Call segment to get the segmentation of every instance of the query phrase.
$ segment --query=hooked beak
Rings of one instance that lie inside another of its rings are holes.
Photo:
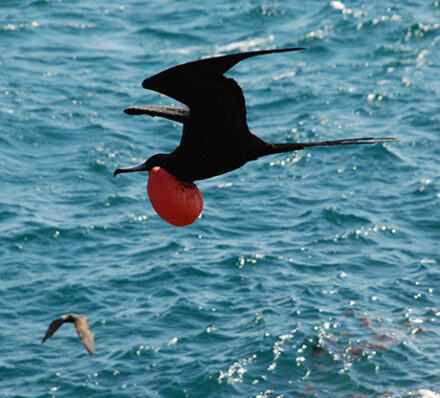
[[[143,172],[148,171],[151,169],[147,166],[146,162],[143,163],[133,167],[125,168],[120,168],[115,170],[114,172],[114,176],[115,176],[121,173],[138,172]]]

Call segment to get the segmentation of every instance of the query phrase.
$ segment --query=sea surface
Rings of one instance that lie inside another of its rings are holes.
[[[0,397],[440,397],[440,2],[433,0],[378,1],[259,0],[239,1],[177,1],[5,0],[0,3]],[[227,73],[244,88],[251,131],[270,142],[316,141],[369,136],[396,136],[397,143],[369,146],[315,148],[262,158],[235,171],[197,183],[206,201],[202,217],[188,227],[176,228],[163,221],[152,208],[146,193],[147,174],[113,175],[114,168],[134,165],[159,152],[171,152],[179,143],[182,126],[169,120],[123,114],[124,107],[143,104],[178,104],[171,99],[141,88],[142,80],[171,66],[213,55],[292,46],[307,47],[306,51],[267,55],[243,61]],[[50,321],[71,312],[87,315],[96,343],[96,355],[89,356],[71,324],[64,325],[47,343],[40,344]]]

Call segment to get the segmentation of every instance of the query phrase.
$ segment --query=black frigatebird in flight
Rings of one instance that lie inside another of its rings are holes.
[[[281,49],[254,51],[213,57],[187,63],[173,67],[144,80],[142,86],[170,97],[187,106],[137,106],[124,109],[130,115],[144,114],[163,117],[183,124],[183,133],[179,146],[170,154],[156,154],[138,166],[116,169],[114,174],[145,171],[150,173],[148,191],[151,202],[158,214],[174,225],[186,225],[194,221],[201,213],[203,200],[193,181],[207,179],[237,169],[249,161],[268,155],[299,150],[309,147],[322,146],[373,144],[394,141],[392,137],[378,138],[374,137],[346,139],[306,143],[269,143],[251,133],[247,124],[245,99],[242,91],[236,81],[223,75],[240,61],[258,55],[303,50],[303,48],[287,48]],[[192,205],[190,222],[175,220],[174,214],[185,212]],[[192,195],[185,195],[185,190]]]

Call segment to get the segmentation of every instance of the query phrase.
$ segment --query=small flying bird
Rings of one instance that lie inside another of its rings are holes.
[[[94,337],[90,330],[88,323],[88,319],[86,316],[78,314],[67,314],[62,316],[58,319],[52,321],[48,328],[44,337],[41,342],[42,344],[47,340],[65,323],[74,323],[79,337],[84,346],[88,352],[92,355],[94,354]]]
[[[213,57],[178,65],[144,80],[142,86],[170,97],[187,106],[136,106],[125,109],[126,113],[132,115],[144,114],[166,118],[183,124],[183,133],[179,146],[170,154],[156,154],[138,166],[116,169],[114,174],[133,172],[149,172],[149,179],[147,189],[151,203],[158,214],[173,225],[182,226],[192,223],[200,216],[203,206],[203,198],[194,181],[206,179],[235,170],[249,161],[268,155],[299,150],[315,146],[354,145],[384,143],[395,139],[390,137],[382,138],[368,137],[306,143],[268,143],[251,133],[247,124],[245,99],[242,91],[236,81],[223,75],[240,61],[258,55],[303,50],[303,48],[286,48],[281,49],[254,51]]]

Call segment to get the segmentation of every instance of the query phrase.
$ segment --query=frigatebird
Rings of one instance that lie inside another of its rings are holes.
[[[94,354],[94,337],[90,330],[88,323],[88,319],[85,315],[69,313],[69,314],[63,315],[59,318],[52,321],[47,330],[41,342],[42,344],[47,340],[65,323],[74,323],[79,337],[84,346],[88,352],[92,355]]]
[[[137,106],[124,109],[128,115],[146,114],[152,116],[157,116],[183,123],[183,133],[179,146],[170,154],[156,154],[140,165],[128,168],[119,168],[114,171],[115,176],[120,173],[150,171],[157,167],[161,168],[183,183],[190,184],[197,180],[206,179],[235,170],[249,161],[268,155],[299,150],[309,147],[320,146],[373,144],[395,140],[389,137],[383,138],[369,137],[305,143],[269,143],[251,133],[247,124],[245,99],[242,90],[235,80],[224,75],[230,69],[242,60],[258,55],[303,50],[305,48],[284,48],[246,52],[207,58],[175,66],[144,80],[142,86],[147,89],[161,93],[182,103],[187,106]],[[186,186],[181,184],[180,188],[184,190]]]

